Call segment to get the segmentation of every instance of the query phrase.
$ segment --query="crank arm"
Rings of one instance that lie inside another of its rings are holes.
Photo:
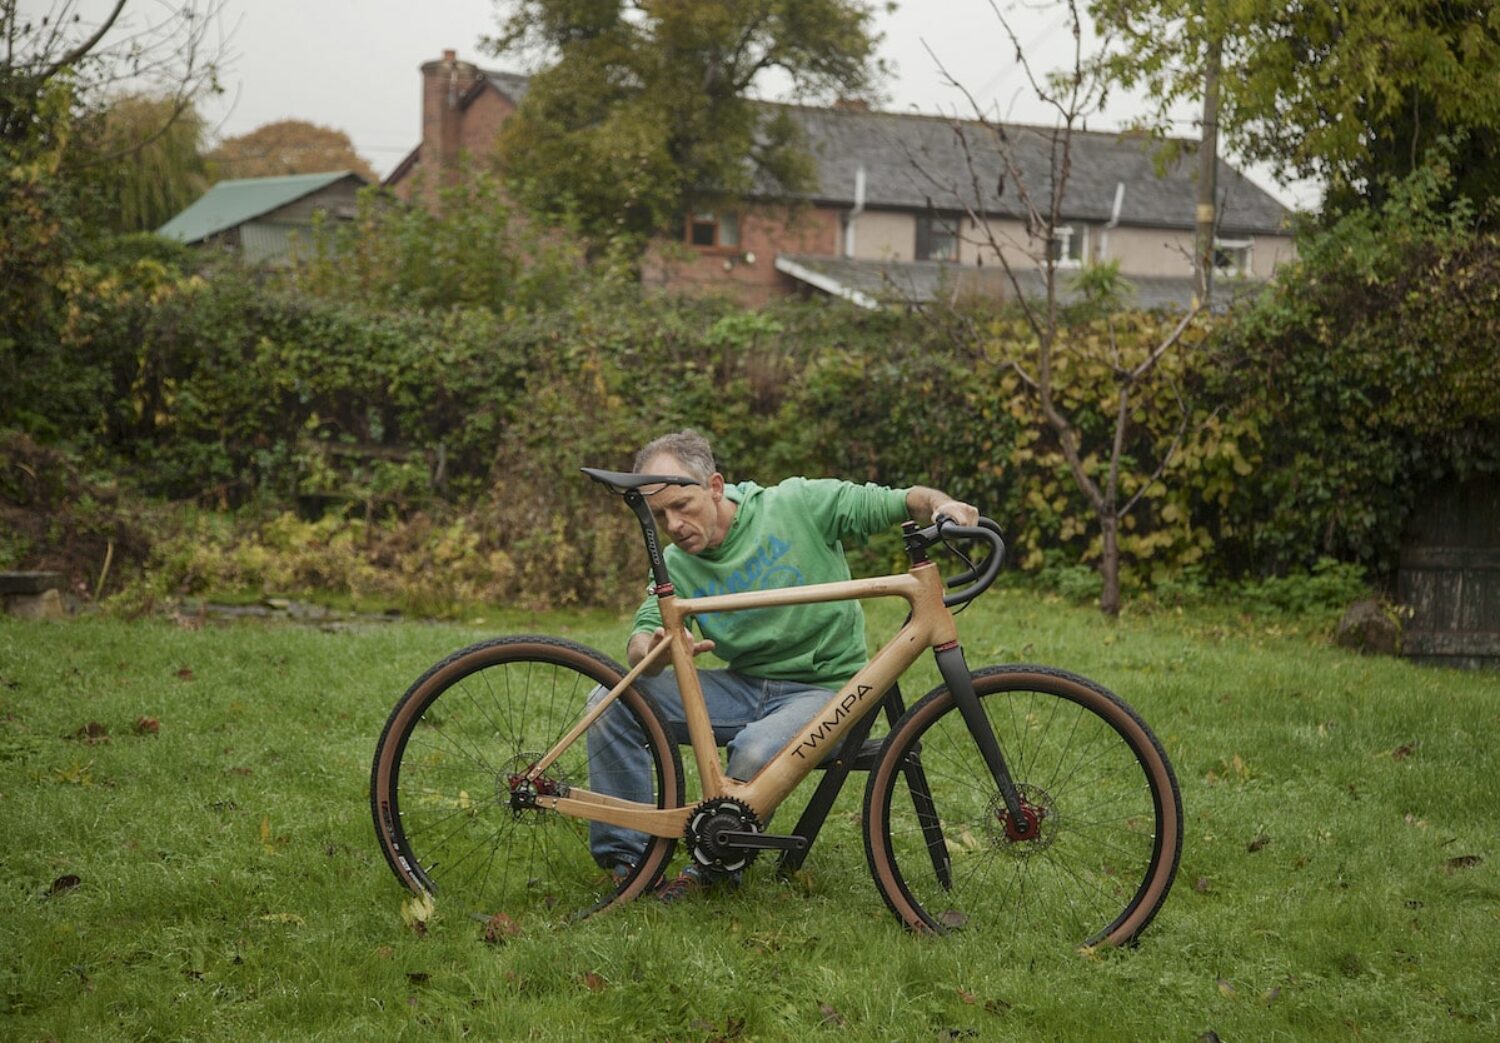
[[[742,850],[767,850],[798,851],[805,850],[808,844],[807,838],[797,835],[776,835],[753,832],[731,831],[721,831],[714,836],[715,843],[729,849]]]

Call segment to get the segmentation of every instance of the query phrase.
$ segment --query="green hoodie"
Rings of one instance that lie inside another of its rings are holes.
[[[906,492],[870,484],[862,486],[834,479],[790,478],[769,489],[747,482],[725,487],[726,496],[739,506],[721,545],[694,556],[670,545],[664,551],[668,572],[678,597],[697,597],[833,582],[851,578],[841,541],[850,537],[862,539],[907,519]],[[863,611],[856,600],[701,615],[694,619],[703,636],[716,642],[715,652],[735,671],[754,677],[810,683],[837,689],[867,662]],[[636,614],[632,633],[650,633],[662,623],[656,596],[648,596]]]

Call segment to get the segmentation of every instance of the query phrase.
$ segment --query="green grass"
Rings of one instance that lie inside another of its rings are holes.
[[[857,818],[863,779],[848,787],[800,878],[781,884],[759,863],[740,892],[667,907],[647,902],[564,928],[531,927],[501,946],[485,945],[475,923],[438,914],[424,936],[404,925],[401,892],[376,849],[367,808],[369,754],[395,697],[436,658],[497,628],[403,623],[332,630],[244,623],[193,630],[162,623],[0,621],[0,816],[7,844],[0,858],[0,1037],[12,1039],[320,1038],[797,1039],[837,1032],[859,1039],[1197,1039],[1210,1029],[1224,1039],[1486,1039],[1500,1034],[1500,850],[1500,676],[1426,669],[1334,651],[1287,619],[1268,627],[1221,610],[1212,620],[1167,614],[1117,622],[1020,591],[998,591],[960,618],[971,662],[1041,661],[1087,674],[1122,695],[1152,724],[1177,767],[1186,812],[1185,853],[1172,897],[1136,949],[1084,955],[1042,944],[1021,921],[1010,936],[917,938],[901,931],[867,877]],[[618,656],[626,624],[620,618],[576,616],[518,621],[526,629],[560,631]],[[92,722],[107,730],[107,742],[75,737]],[[908,698],[935,682],[925,662]],[[155,735],[133,731],[142,716],[160,722]]]

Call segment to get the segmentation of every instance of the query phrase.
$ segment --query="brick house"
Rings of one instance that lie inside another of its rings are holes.
[[[729,293],[751,304],[790,293],[829,293],[872,307],[884,298],[918,302],[949,293],[1015,294],[990,244],[998,243],[1028,294],[1042,291],[1041,260],[1050,250],[1063,274],[1091,262],[1116,261],[1144,306],[1185,303],[1192,294],[1196,164],[1188,141],[1181,160],[1159,175],[1150,139],[1116,133],[1074,132],[1071,145],[1071,172],[1052,243],[1028,234],[1017,185],[1044,199],[1050,191],[1050,131],[1044,127],[1010,126],[1013,166],[1007,167],[981,128],[968,126],[966,146],[945,117],[876,111],[861,106],[783,107],[799,125],[815,161],[817,188],[792,201],[752,197],[733,209],[715,208],[685,215],[680,235],[658,239],[643,258],[642,281],[676,291]],[[480,158],[492,153],[500,125],[525,97],[526,77],[479,69],[447,50],[442,59],[422,65],[423,140],[385,180],[398,195],[409,198],[418,172],[428,184],[455,179],[460,153]],[[1226,296],[1257,283],[1294,255],[1286,208],[1222,159],[1218,170],[1220,288]]]

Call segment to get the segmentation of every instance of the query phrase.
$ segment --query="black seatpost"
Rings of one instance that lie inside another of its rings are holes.
[[[673,590],[662,555],[653,516],[642,494],[637,489],[630,489],[624,493],[624,499],[637,516],[645,542],[653,579],[655,585],[653,591],[658,597],[672,594]]]

